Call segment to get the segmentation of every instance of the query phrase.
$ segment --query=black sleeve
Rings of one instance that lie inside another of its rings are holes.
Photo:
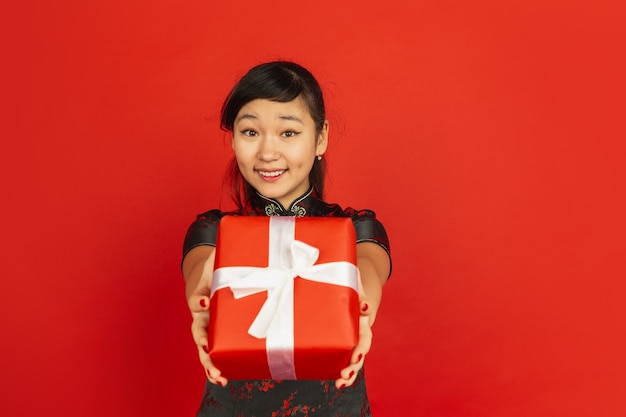
[[[375,213],[370,210],[354,210],[348,209],[354,225],[356,233],[357,244],[363,242],[372,242],[377,244],[383,248],[388,254],[390,263],[390,275],[391,273],[391,260],[389,239],[385,229],[381,222],[377,219]]]
[[[220,220],[225,214],[218,210],[212,210],[205,213],[198,215],[196,219],[189,227],[184,240],[183,249],[183,259],[190,250],[198,246],[207,245],[212,246],[216,245],[217,232]]]

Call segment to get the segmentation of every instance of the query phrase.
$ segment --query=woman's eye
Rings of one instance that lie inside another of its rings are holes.
[[[287,137],[293,137],[300,133],[292,130],[288,130],[288,131],[283,132],[282,136]]]
[[[257,135],[257,132],[253,130],[249,129],[245,129],[240,132],[245,136],[252,137]]]

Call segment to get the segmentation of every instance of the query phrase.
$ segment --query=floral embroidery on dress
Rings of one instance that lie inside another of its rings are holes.
[[[294,213],[296,217],[304,217],[306,214],[307,213],[305,208],[300,206],[295,205],[291,207],[291,212],[293,212]]]
[[[272,203],[265,206],[265,214],[268,216],[278,216],[280,215],[280,211],[279,207],[275,204]]]
[[[297,393],[298,392],[293,392],[288,398],[284,400],[282,406],[280,410],[272,411],[271,417],[275,417],[296,416],[300,415],[304,417],[308,417],[311,415],[308,413],[314,413],[320,409],[320,406],[304,405],[299,404],[297,405],[291,405],[291,403],[294,399]]]

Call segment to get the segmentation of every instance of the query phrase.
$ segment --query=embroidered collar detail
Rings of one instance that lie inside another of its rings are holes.
[[[292,202],[289,208],[285,209],[279,201],[266,197],[257,192],[258,200],[257,198],[258,207],[268,216],[290,216],[303,217],[308,214],[307,207],[310,207],[310,201],[308,200],[314,199],[312,186],[304,194]]]

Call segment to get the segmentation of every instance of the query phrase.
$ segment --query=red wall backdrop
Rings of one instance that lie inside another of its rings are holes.
[[[220,103],[234,81],[251,65],[275,58],[295,59],[313,70],[327,92],[331,130],[329,200],[360,208],[374,208],[387,227],[393,243],[394,273],[387,287],[367,368],[371,400],[376,416],[626,416],[625,265],[626,96],[625,13],[618,0],[474,1],[303,2],[131,1],[85,2],[34,1],[3,6],[2,38],[3,62],[2,204],[1,357],[0,415],[7,416],[192,416],[200,399],[204,377],[196,359],[178,265],[183,234],[196,213],[227,203],[220,196],[221,175],[230,151],[217,122]]]

